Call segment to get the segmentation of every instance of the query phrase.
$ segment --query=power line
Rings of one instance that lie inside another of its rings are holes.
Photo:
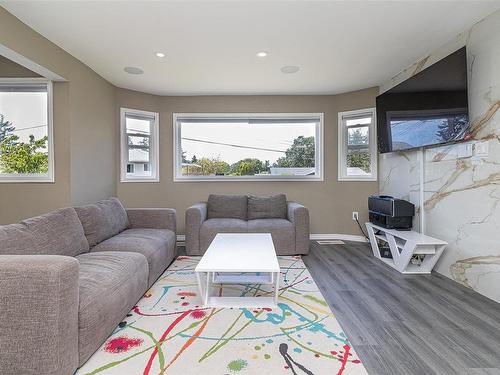
[[[39,126],[25,127],[27,128],[15,129],[11,131],[13,132],[18,132],[31,129],[39,128],[43,127],[47,127],[47,125],[37,125]]]
[[[282,153],[286,153],[286,151],[282,150],[271,149],[265,148],[254,147],[241,145],[233,144],[218,142],[203,140],[191,138],[184,138],[183,136],[182,140],[194,141],[195,142],[213,144],[226,146],[238,148],[250,149],[264,151],[275,152]]]
[[[141,133],[147,135],[151,134],[150,133],[149,131],[139,130],[140,129],[135,129],[129,128],[131,129],[127,129],[127,133],[135,132],[136,133]]]

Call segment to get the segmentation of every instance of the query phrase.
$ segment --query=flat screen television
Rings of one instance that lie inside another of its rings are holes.
[[[376,98],[377,120],[377,132],[379,152],[384,153],[456,142],[469,139],[470,126],[468,112],[466,47],[463,47],[455,52],[380,95]]]

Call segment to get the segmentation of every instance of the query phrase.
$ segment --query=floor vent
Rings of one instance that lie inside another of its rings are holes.
[[[321,245],[340,245],[345,244],[345,242],[341,240],[317,240],[316,242]]]

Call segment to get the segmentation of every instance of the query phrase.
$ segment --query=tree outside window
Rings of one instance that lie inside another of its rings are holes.
[[[49,118],[48,114],[49,88],[50,83],[29,79],[19,79],[15,80],[7,80],[0,82],[0,176],[2,180],[26,181],[32,177],[39,181],[51,180],[52,178],[49,173],[50,164],[49,157]]]
[[[300,178],[321,179],[320,151],[322,118],[321,114],[294,115],[281,114],[267,117],[261,114],[251,114],[233,117],[222,114],[215,114],[196,116],[189,114],[183,114],[177,117],[176,124],[177,134],[175,147],[179,149],[178,158],[180,166],[176,165],[176,178],[196,179],[224,177],[237,180],[241,177],[254,177],[258,179],[269,179],[275,177],[286,179]]]

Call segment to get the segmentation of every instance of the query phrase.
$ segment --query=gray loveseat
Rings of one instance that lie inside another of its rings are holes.
[[[212,241],[218,233],[271,233],[276,251],[278,255],[292,255],[307,254],[309,250],[309,213],[307,208],[295,202],[287,202],[285,194],[279,194],[269,197],[263,197],[239,195],[217,195],[213,194],[209,196],[208,201],[195,204],[186,210],[186,251],[188,255],[203,255]]]
[[[136,303],[173,260],[176,252],[176,212],[171,209],[124,209],[118,199],[112,198],[92,205],[61,209],[14,224],[0,227],[0,374],[71,374],[91,356],[114,330]]]

